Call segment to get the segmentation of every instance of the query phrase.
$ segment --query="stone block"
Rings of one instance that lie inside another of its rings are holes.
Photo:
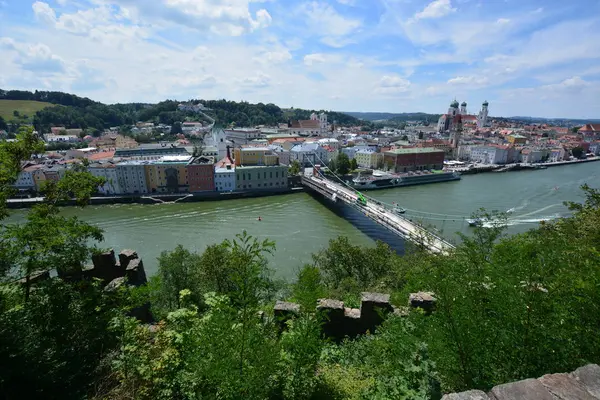
[[[600,399],[600,367],[596,364],[591,364],[579,368],[572,373],[571,376],[583,385],[587,391],[589,393],[598,399]]]
[[[126,249],[127,250],[122,250],[119,254],[119,263],[121,267],[124,271],[128,266],[131,260],[138,259],[138,254],[134,250],[130,250]]]
[[[36,271],[31,273],[29,277],[29,281],[30,285],[33,285],[49,279],[50,279],[50,272],[48,271]],[[27,283],[27,279],[28,278],[24,277],[18,280],[19,283],[24,285]]]
[[[538,379],[546,388],[551,393],[560,399],[569,400],[598,400],[588,392],[583,384],[569,374],[547,374]]]
[[[459,393],[446,394],[442,398],[442,400],[489,400],[489,398],[484,392],[477,390],[468,391]]]
[[[501,385],[494,387],[487,396],[492,400],[557,400],[557,398],[550,393],[543,384],[536,379],[527,379],[525,380]]]
[[[436,306],[436,300],[433,293],[429,292],[420,292],[416,293],[411,293],[409,297],[409,306],[413,308],[419,308],[423,310],[427,313],[430,313],[434,311]]]
[[[345,310],[344,304],[342,301],[329,299],[318,299],[317,310],[323,319],[322,330],[324,335],[337,340],[343,339],[346,335],[345,326],[344,328]]]
[[[387,294],[363,292],[361,298],[361,320],[364,331],[368,331],[373,332],[384,320],[388,313],[393,312],[393,308],[390,302],[390,295]]]
[[[125,271],[125,275],[128,279],[128,283],[134,286],[140,286],[148,282],[147,280],[142,260],[138,258],[139,259],[134,259],[130,261]]]
[[[112,292],[116,291],[120,288],[125,286],[127,283],[127,278],[125,277],[118,277],[120,278],[116,278],[104,287],[104,291],[108,292]]]
[[[103,280],[107,284],[113,280],[124,275],[124,270],[116,261],[114,250],[112,250],[102,253],[93,255],[92,260],[94,267],[93,272],[84,274],[84,276],[89,276]]]
[[[343,326],[344,332],[344,336],[355,337],[360,334],[364,333],[364,330],[361,318],[361,309],[344,308],[344,321]]]
[[[292,302],[277,301],[274,310],[274,316],[277,323],[279,327],[280,331],[284,329],[287,321],[299,315],[300,311],[300,305]]]

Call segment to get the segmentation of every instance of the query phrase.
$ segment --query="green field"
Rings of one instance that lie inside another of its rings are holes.
[[[7,122],[20,122],[25,123],[32,122],[33,117],[36,112],[52,105],[51,103],[23,100],[0,100],[0,116]],[[14,114],[15,109],[21,117],[15,117]],[[23,116],[27,116],[27,118],[22,118]]]

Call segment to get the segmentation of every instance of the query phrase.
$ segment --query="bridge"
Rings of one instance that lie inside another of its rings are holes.
[[[441,254],[447,254],[455,247],[437,235],[396,212],[393,208],[375,200],[364,196],[353,189],[327,179],[320,175],[302,176],[302,183],[305,187],[321,194],[335,202],[340,201],[356,209],[361,213],[392,232],[406,240],[418,246],[423,246],[432,253]]]

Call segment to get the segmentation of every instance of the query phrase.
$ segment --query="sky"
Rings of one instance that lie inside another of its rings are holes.
[[[105,102],[156,102],[166,99],[223,99],[276,104],[280,106],[341,111],[420,112],[443,113],[454,99],[467,102],[469,113],[477,113],[486,99],[492,116],[526,115],[543,117],[600,118],[600,0],[507,0],[35,0],[0,0],[0,89],[61,90]]]

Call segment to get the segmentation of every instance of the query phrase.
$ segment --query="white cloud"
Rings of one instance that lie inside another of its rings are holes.
[[[13,61],[24,70],[46,76],[66,72],[68,66],[62,58],[54,54],[48,46],[42,43],[28,44],[17,43],[13,38],[0,38],[0,48],[11,51],[15,54]]]
[[[496,23],[500,25],[504,25],[510,23],[511,21],[510,19],[504,18],[500,18],[498,19],[497,19]]]
[[[54,11],[48,4],[44,2],[36,1],[32,6],[33,11],[36,18],[41,21],[47,24],[52,25],[56,23],[56,15]]]
[[[357,19],[346,17],[340,14],[329,4],[314,1],[312,2],[303,4],[300,9],[301,13],[305,15],[308,19],[308,28],[310,32],[318,34],[321,38],[321,42],[332,47],[342,47],[354,41],[351,36],[356,34],[362,25],[361,21]]]
[[[413,18],[417,19],[440,18],[451,13],[456,11],[456,8],[453,8],[450,0],[434,0],[423,9],[423,11],[417,13]]]
[[[245,77],[237,80],[237,83],[242,86],[248,88],[263,88],[269,86],[271,81],[271,77],[265,73],[259,72],[256,75],[252,76]]]
[[[376,86],[375,92],[381,94],[387,94],[391,95],[409,92],[411,84],[411,82],[397,75],[384,75],[380,80],[377,87]]]
[[[475,86],[479,87],[488,85],[489,81],[488,77],[466,76],[458,76],[448,80],[447,83],[451,85],[467,85],[471,87],[475,87]]]

